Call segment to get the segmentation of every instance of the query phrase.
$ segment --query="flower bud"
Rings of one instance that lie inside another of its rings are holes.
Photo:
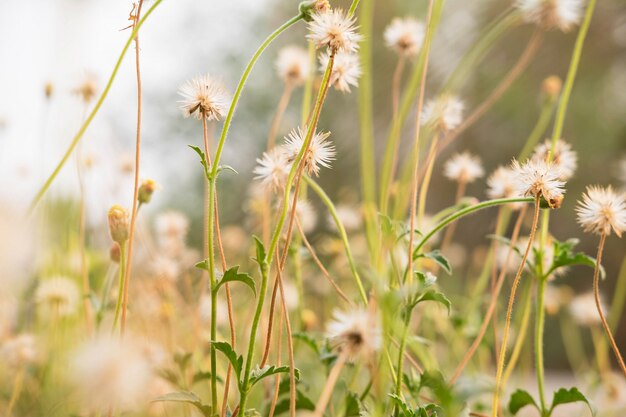
[[[143,181],[138,190],[138,200],[139,204],[145,204],[149,203],[155,190],[156,190],[157,186],[156,182],[150,179],[148,179]]]
[[[560,77],[556,76],[550,76],[545,78],[542,84],[542,93],[546,95],[549,98],[553,100],[557,98],[561,91],[562,85],[562,81]]]
[[[331,9],[330,4],[328,0],[308,0],[300,3],[298,8],[304,19],[307,23],[312,20],[311,15],[318,13],[326,13]]]
[[[121,249],[118,243],[117,242],[113,242],[110,248],[109,252],[110,260],[115,263],[119,264],[121,257]]]
[[[127,211],[122,207],[118,205],[115,205],[110,208],[108,215],[109,231],[113,241],[121,245],[127,241],[129,237],[129,217]]]
[[[51,83],[53,82],[47,81],[44,87],[44,91],[45,97],[46,99],[50,99],[54,91],[54,85]]]

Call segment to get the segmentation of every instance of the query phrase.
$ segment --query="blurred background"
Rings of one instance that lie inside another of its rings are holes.
[[[16,241],[5,237],[28,233],[21,229],[8,233],[60,158],[91,106],[86,107],[74,91],[87,80],[94,80],[98,95],[104,87],[127,36],[131,3],[127,0],[34,0],[26,2],[0,2],[0,209],[3,240],[1,249],[15,247]],[[263,38],[298,10],[296,0],[239,0],[219,1],[165,0],[141,30],[141,55],[144,96],[142,178],[153,178],[161,187],[144,213],[147,222],[163,208],[178,208],[192,220],[190,240],[201,247],[203,178],[197,157],[186,144],[201,145],[201,124],[183,118],[177,104],[179,86],[189,78],[208,72],[221,79],[232,93],[246,63]],[[574,205],[587,184],[611,184],[624,188],[625,172],[620,173],[619,161],[626,157],[626,1],[604,0],[597,5],[566,119],[564,136],[579,154],[579,169],[567,187],[567,196],[562,209],[552,217],[551,230],[558,239],[581,238],[579,249],[594,255],[598,238],[584,234],[575,221]],[[427,211],[436,211],[453,203],[455,185],[441,175],[441,165],[454,151],[469,150],[481,157],[487,173],[518,154],[540,113],[541,81],[552,74],[565,78],[576,34],[553,31],[547,34],[534,61],[494,108],[440,156],[436,167]],[[101,231],[111,204],[131,205],[136,99],[134,64],[130,50],[105,102],[86,134],[79,151],[86,166],[85,176],[88,228]],[[255,161],[265,147],[266,135],[283,86],[275,72],[275,59],[281,46],[294,43],[305,47],[305,26],[300,24],[281,37],[260,60],[246,87],[227,143],[223,163],[233,166],[239,173],[220,176],[221,223],[245,225],[246,201]],[[487,23],[511,5],[506,1],[482,0],[448,0],[444,10],[442,23],[434,43],[426,97],[434,96],[444,80]],[[320,182],[336,202],[355,202],[359,194],[359,140],[356,90],[347,95],[332,91],[327,108],[341,111],[323,111],[319,128],[331,131],[339,156],[332,169],[322,172]],[[382,152],[391,117],[390,87],[397,56],[383,45],[382,32],[394,16],[424,17],[425,1],[389,0],[377,2],[374,26],[374,99],[376,146]],[[528,24],[510,31],[488,55],[460,92],[470,111],[486,96],[517,59],[534,29]],[[493,225],[495,214],[486,211],[460,222],[456,236],[465,249],[467,271],[471,271],[473,255],[490,243],[485,236]],[[603,260],[608,276],[601,288],[610,297],[626,250],[626,240],[610,237]],[[75,160],[71,160],[51,189],[49,199],[70,200],[78,194]],[[3,278],[19,279],[33,274],[37,249],[35,233],[24,244],[24,261],[12,270],[0,259]],[[575,267],[558,280],[583,293],[591,289],[592,270]],[[278,133],[282,136],[298,125],[300,118],[301,91],[296,92]],[[558,337],[546,342],[547,367],[567,367]],[[467,194],[485,199],[485,180],[471,184]],[[414,115],[405,123],[405,144],[407,148],[413,135]],[[622,348],[626,350],[626,319],[616,334]],[[546,334],[550,337],[559,321],[548,321]],[[322,235],[329,225],[319,221],[315,232]],[[347,7],[348,2],[332,1],[333,5]]]

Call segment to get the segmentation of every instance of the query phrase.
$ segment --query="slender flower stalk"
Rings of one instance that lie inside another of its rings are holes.
[[[121,321],[121,335],[125,333],[128,298],[129,286],[131,275],[133,247],[136,219],[138,214],[140,162],[141,154],[141,132],[142,110],[142,89],[140,65],[140,55],[139,36],[138,31],[134,39],[135,45],[135,61],[137,94],[137,111],[136,134],[134,171],[133,199],[130,220],[128,251],[126,262],[124,281],[124,291]],[[139,0],[136,13],[133,19],[132,27],[134,29],[141,17],[141,11],[143,4],[143,0]]]
[[[499,353],[496,380],[496,384],[492,406],[492,417],[497,417],[499,408],[500,391],[502,390],[502,376],[504,368],[509,332],[516,292],[518,286],[531,248],[534,240],[539,218],[541,195],[540,193],[535,196],[535,205],[532,224],[530,231],[528,243],[515,277],[512,286],[507,309],[505,324],[501,345],[500,355]]]
[[[99,110],[107,96],[112,86],[127,50],[136,37],[139,30],[145,21],[160,4],[164,0],[155,0],[154,4],[149,8],[142,18],[137,21],[127,41],[120,54],[109,79],[103,91],[91,112],[79,130],[73,138],[69,146],[60,161],[34,197],[30,204],[28,213],[31,214],[36,206],[52,184],[67,161]]]
[[[546,287],[548,278],[546,277],[538,277],[538,283],[536,307],[535,332],[534,342],[535,364],[538,388],[540,406],[543,414],[547,409],[545,395],[543,341],[545,321],[545,308],[544,304]]]

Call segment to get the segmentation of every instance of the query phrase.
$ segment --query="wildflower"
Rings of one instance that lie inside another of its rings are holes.
[[[183,100],[179,101],[180,106],[186,118],[195,114],[196,119],[218,120],[226,114],[229,100],[225,89],[223,85],[208,74],[203,76],[199,76],[193,79],[188,81],[180,87],[179,92],[183,97]]]
[[[262,185],[268,190],[277,191],[283,189],[287,180],[289,172],[291,168],[291,163],[289,163],[286,155],[282,148],[278,147],[263,153],[262,158],[257,158],[257,167],[252,171],[256,176],[253,178],[260,180]]]
[[[575,322],[581,325],[588,326],[592,326],[600,323],[600,317],[595,302],[595,297],[593,293],[590,292],[585,294],[574,297],[569,306],[570,313]],[[601,299],[601,307],[604,312],[607,309]]]
[[[129,239],[129,218],[127,210],[118,205],[113,205],[110,209],[108,213],[109,232],[113,241],[121,245]]]
[[[592,232],[601,235],[609,235],[612,229],[618,237],[621,237],[622,232],[626,231],[626,196],[617,194],[610,186],[603,188],[596,186],[589,186],[583,196],[577,207],[578,221],[586,232]]]
[[[319,175],[320,167],[331,168],[330,163],[334,158],[336,153],[334,146],[327,139],[331,132],[318,132],[313,134],[307,151],[303,158],[305,168],[309,174]],[[302,129],[298,127],[290,132],[283,147],[288,162],[292,164],[305,143],[305,137],[307,133],[306,129]]]
[[[39,356],[39,351],[35,337],[31,334],[23,333],[5,341],[2,345],[0,349],[2,360],[11,366],[16,368],[36,362]]]
[[[335,89],[344,93],[350,93],[350,86],[358,87],[358,79],[362,73],[358,56],[354,53],[340,52],[335,55],[333,67],[329,82]],[[329,59],[329,55],[324,53],[320,56],[321,70],[324,71],[327,67]]]
[[[372,355],[381,347],[381,332],[380,321],[376,314],[372,311],[363,309],[356,309],[348,312],[344,312],[337,310],[334,313],[334,319],[327,325],[327,336],[335,347],[341,352],[346,352],[348,360],[354,361],[359,356],[367,357]]]
[[[458,153],[451,157],[446,163],[444,167],[444,175],[451,180],[461,183],[470,183],[483,176],[484,172],[479,158],[467,152]]]
[[[306,37],[316,44],[317,48],[328,47],[332,53],[341,52],[355,52],[358,48],[358,42],[361,40],[362,36],[356,32],[356,26],[354,28],[355,18],[347,16],[340,8],[334,10],[312,15],[312,20],[307,24],[310,32]]]
[[[149,203],[155,190],[159,187],[156,182],[151,179],[146,179],[140,184],[138,191],[138,200],[139,204],[145,204]]]
[[[445,131],[453,130],[455,128],[462,122],[462,116],[464,105],[462,101],[458,97],[454,96],[445,95],[437,98],[429,100],[424,107],[421,116],[422,123],[429,125],[433,128]]]
[[[92,101],[96,94],[97,89],[96,84],[95,78],[91,75],[87,75],[81,84],[75,88],[72,92],[77,95],[82,99],[85,104],[87,104]]]
[[[276,66],[279,77],[287,84],[298,86],[303,84],[310,72],[310,62],[308,52],[300,47],[291,45],[283,48],[279,51]]]
[[[555,28],[565,32],[569,31],[572,27],[579,23],[582,17],[583,7],[583,0],[517,0],[516,6],[522,13],[524,20],[527,22],[536,24],[547,30]]]
[[[516,193],[525,196],[542,197],[547,201],[551,208],[559,208],[563,198],[565,182],[561,178],[562,176],[558,168],[552,163],[549,164],[543,160],[529,160],[521,164],[515,159],[512,164],[512,168],[515,174],[516,186]]]
[[[63,317],[72,315],[76,312],[80,298],[80,293],[76,283],[68,278],[58,276],[49,279],[43,280],[39,285],[36,291],[35,296],[36,302],[53,314]]]
[[[405,18],[394,18],[384,31],[384,37],[386,45],[402,56],[409,57],[416,57],[420,51],[425,37],[425,29],[423,24],[416,19],[410,17]]]
[[[143,349],[130,338],[118,339],[101,337],[84,345],[73,355],[70,367],[73,381],[86,408],[93,412],[115,409],[126,411],[137,408],[147,400],[145,388],[152,379],[152,372],[150,364]]]
[[[573,176],[576,169],[578,160],[576,152],[572,150],[571,145],[561,139],[557,141],[551,160],[555,167],[560,171],[561,175],[560,179],[564,181],[568,180]],[[552,144],[551,140],[547,140],[536,147],[532,156],[531,159],[536,160],[547,160],[552,148]]]

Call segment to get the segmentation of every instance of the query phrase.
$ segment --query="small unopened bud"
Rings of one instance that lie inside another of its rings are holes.
[[[556,76],[550,76],[543,80],[542,87],[542,93],[546,95],[548,98],[555,99],[557,98],[561,91],[562,85],[562,81],[560,77]]]
[[[44,91],[45,97],[46,99],[50,99],[54,91],[54,85],[51,83],[53,82],[47,81],[44,87]]]
[[[328,0],[308,0],[300,3],[298,8],[303,17],[304,20],[308,22],[312,20],[312,14],[328,12],[331,8]]]
[[[138,200],[139,204],[145,204],[149,203],[155,190],[156,190],[157,186],[156,182],[150,179],[148,179],[143,181],[138,190]]]
[[[540,201],[540,207],[543,209],[559,209],[561,206],[564,199],[564,196],[561,195],[547,200],[543,195]]]
[[[121,245],[128,240],[129,236],[129,217],[127,211],[122,207],[118,205],[115,205],[110,208],[108,215],[109,231],[113,241]]]
[[[304,330],[311,330],[317,327],[318,321],[317,316],[314,311],[313,311],[309,309],[304,309],[302,312],[301,316],[302,324]]]
[[[118,243],[117,242],[113,242],[110,248],[109,252],[110,260],[115,263],[119,263],[121,258],[121,249]]]

